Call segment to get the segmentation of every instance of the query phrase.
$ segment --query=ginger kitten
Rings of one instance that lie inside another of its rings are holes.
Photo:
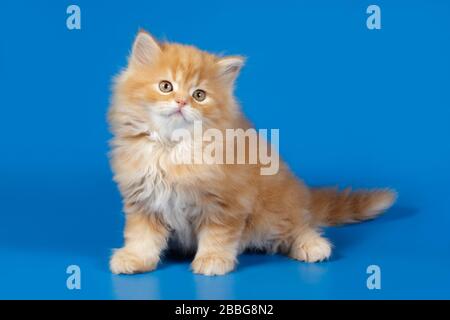
[[[332,249],[329,241],[321,236],[320,227],[354,222],[373,218],[391,206],[395,199],[395,193],[389,190],[355,191],[340,191],[333,189],[310,189],[291,173],[285,164],[281,163],[278,172],[273,175],[261,175],[261,164],[181,164],[178,159],[192,151],[192,141],[173,142],[170,135],[179,128],[191,130],[195,121],[202,121],[203,126],[220,130],[241,128],[245,130],[251,127],[241,112],[233,94],[234,82],[244,62],[240,56],[219,57],[189,46],[170,43],[159,43],[148,33],[140,31],[135,40],[128,66],[116,79],[113,100],[109,113],[109,120],[114,137],[111,142],[111,162],[115,179],[123,197],[126,225],[124,233],[125,241],[123,248],[115,250],[110,262],[111,272],[128,274],[150,271],[156,268],[162,253],[168,246],[169,239],[182,250],[195,252],[192,268],[193,272],[208,275],[224,275],[235,268],[238,254],[249,247],[273,252],[280,252],[300,261],[315,262],[329,258]]]

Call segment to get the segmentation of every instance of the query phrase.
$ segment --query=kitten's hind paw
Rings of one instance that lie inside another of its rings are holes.
[[[331,245],[329,241],[318,234],[314,232],[299,237],[293,247],[292,247],[289,255],[293,258],[297,260],[308,262],[316,262],[325,260],[329,258],[331,254]]]
[[[233,270],[235,266],[235,262],[234,259],[226,258],[216,255],[206,255],[202,256],[196,257],[192,263],[191,267],[194,273],[206,275],[210,276],[217,275],[223,275]]]
[[[159,257],[154,258],[142,257],[135,253],[130,251],[125,248],[123,248],[115,251],[110,261],[110,269],[112,273],[117,274],[129,274],[140,273],[154,270],[159,262]]]

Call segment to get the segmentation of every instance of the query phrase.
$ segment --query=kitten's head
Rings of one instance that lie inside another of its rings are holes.
[[[122,101],[133,114],[138,116],[142,122],[148,121],[153,130],[164,131],[168,133],[178,128],[189,128],[193,126],[194,121],[202,121],[205,127],[221,127],[232,120],[238,112],[233,96],[233,88],[234,82],[244,62],[243,58],[238,56],[220,57],[199,50],[191,46],[167,43],[158,43],[148,32],[140,31],[137,36],[134,43],[128,66],[118,79],[116,87],[116,99]]]

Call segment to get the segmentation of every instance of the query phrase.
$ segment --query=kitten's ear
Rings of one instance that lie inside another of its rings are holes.
[[[219,78],[228,84],[232,85],[237,77],[240,71],[244,64],[245,60],[243,57],[239,56],[229,56],[231,57],[226,57],[222,58],[217,62],[219,66]]]
[[[136,37],[133,46],[132,52],[130,58],[130,64],[138,66],[147,65],[151,64],[154,60],[161,52],[161,48],[157,42],[148,32],[141,30]]]

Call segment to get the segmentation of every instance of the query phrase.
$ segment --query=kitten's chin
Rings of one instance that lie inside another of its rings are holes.
[[[180,113],[175,113],[169,115],[165,114],[161,115],[162,114],[153,114],[151,118],[156,130],[157,130],[159,135],[166,140],[171,140],[175,131],[180,130],[185,130],[190,132],[193,127],[193,121],[189,120],[186,116]]]
[[[158,124],[160,124],[170,128],[176,129],[179,128],[184,128],[189,126],[193,123],[193,119],[190,119],[186,114],[181,111],[175,111],[167,115],[166,114],[157,116],[156,122],[157,120]]]

